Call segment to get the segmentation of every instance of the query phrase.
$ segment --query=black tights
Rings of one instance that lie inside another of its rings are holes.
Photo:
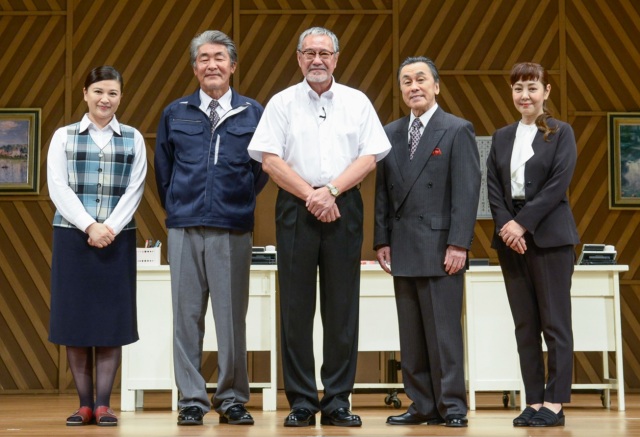
[[[114,381],[120,362],[122,347],[75,347],[67,346],[67,355],[69,364],[79,396],[80,402],[80,406],[87,406],[93,409],[96,406],[110,406],[110,399]],[[94,403],[94,395],[93,372],[94,350],[95,350],[96,384],[96,397]]]

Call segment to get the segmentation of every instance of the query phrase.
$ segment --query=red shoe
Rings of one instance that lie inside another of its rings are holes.
[[[111,409],[107,406],[100,406],[95,409],[94,413],[97,426],[116,426],[118,421],[117,417],[115,415]]]
[[[86,406],[82,406],[70,416],[66,420],[66,426],[78,426],[87,425],[93,422],[93,413],[90,407]]]

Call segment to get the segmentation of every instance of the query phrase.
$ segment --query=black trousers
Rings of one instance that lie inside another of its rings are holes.
[[[530,234],[525,233],[527,250],[523,256],[508,248],[498,249],[498,255],[504,278],[509,302],[515,325],[515,332],[527,404],[541,403],[545,401],[555,403],[570,403],[573,362],[573,343],[570,290],[575,258],[574,248],[570,245],[550,248],[541,248],[536,246]],[[545,388],[545,371],[543,357],[541,334],[542,332],[548,350],[547,377]]]
[[[361,195],[357,189],[353,189],[338,197],[337,204],[342,217],[331,223],[321,223],[306,209],[304,201],[283,190],[279,191],[276,204],[276,237],[278,249],[278,269],[281,321],[281,342],[284,384],[286,394],[291,408],[306,408],[314,412],[321,411],[327,414],[340,407],[349,408],[349,398],[355,381],[358,333],[360,265],[363,230],[363,212]],[[324,397],[319,401],[315,377],[315,365],[313,349],[313,324],[316,307],[316,295],[317,277],[320,285],[320,310],[323,328],[323,362],[321,370],[321,379],[324,386]]]

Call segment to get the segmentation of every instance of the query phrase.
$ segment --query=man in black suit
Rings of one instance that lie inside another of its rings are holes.
[[[463,273],[467,265],[467,252],[472,242],[481,180],[479,158],[472,123],[447,113],[436,104],[436,97],[440,92],[438,71],[432,60],[424,57],[409,57],[400,65],[398,78],[404,102],[411,110],[411,114],[385,126],[385,131],[392,145],[392,151],[377,167],[374,246],[382,269],[393,275],[400,332],[402,374],[406,393],[413,402],[405,414],[389,417],[387,423],[395,425],[428,424],[444,424],[451,427],[467,427],[467,406],[464,376],[461,318],[463,289]]]

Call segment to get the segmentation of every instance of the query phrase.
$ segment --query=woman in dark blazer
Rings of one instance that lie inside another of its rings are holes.
[[[513,67],[510,77],[514,105],[522,115],[521,121],[497,130],[493,135],[492,146],[487,163],[487,181],[489,198],[495,229],[492,245],[497,250],[515,326],[515,333],[528,406],[513,422],[513,426],[560,426],[566,423],[561,404],[570,402],[572,374],[573,348],[570,290],[575,258],[574,245],[579,242],[575,223],[566,194],[575,168],[577,151],[574,134],[570,125],[552,118],[545,105],[551,89],[544,67],[533,63],[519,63]],[[547,378],[546,382],[541,337],[542,332],[548,349]]]

